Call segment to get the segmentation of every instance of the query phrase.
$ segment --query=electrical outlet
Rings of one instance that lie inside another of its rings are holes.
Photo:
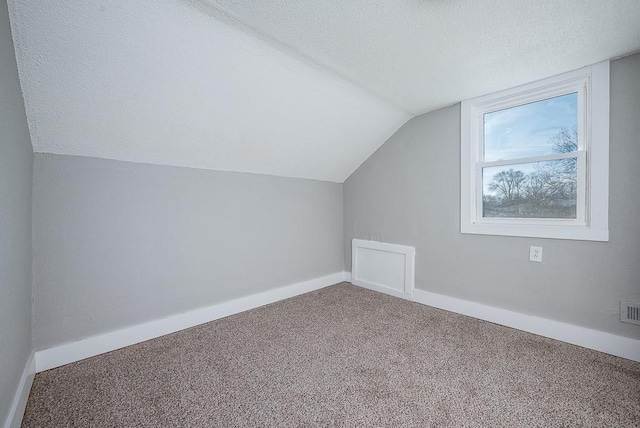
[[[529,261],[532,262],[537,262],[541,263],[542,261],[542,255],[543,247],[531,246],[529,248]]]

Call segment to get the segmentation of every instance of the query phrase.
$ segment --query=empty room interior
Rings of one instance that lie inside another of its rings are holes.
[[[173,0],[0,1],[0,423],[2,427],[277,427],[640,426],[640,3],[636,0],[401,0],[395,1]]]

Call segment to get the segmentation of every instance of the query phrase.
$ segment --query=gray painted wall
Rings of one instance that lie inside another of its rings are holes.
[[[618,322],[620,299],[640,302],[640,226],[638,222],[640,210],[640,166],[640,54],[611,62],[610,207],[610,242],[605,243],[460,234],[460,109],[457,105],[419,116],[409,121],[358,169],[344,184],[345,267],[349,271],[351,266],[351,239],[358,238],[416,246],[416,287],[420,289],[635,338],[640,338],[640,327]],[[544,258],[541,264],[528,262],[528,245],[543,246]]]
[[[338,272],[343,270],[342,188],[340,184],[310,180],[131,163],[91,158],[36,154],[34,182],[34,348],[38,350],[166,316]]]
[[[6,419],[11,404],[21,375],[29,356],[31,349],[31,222],[33,156],[23,101],[17,70],[6,2],[1,0],[0,5],[0,424]]]

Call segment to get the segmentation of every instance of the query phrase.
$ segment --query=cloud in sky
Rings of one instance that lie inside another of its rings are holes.
[[[553,144],[549,140],[563,128],[571,130],[577,127],[578,111],[578,93],[572,93],[561,96],[485,114],[484,119],[484,145],[485,161],[495,161],[545,155],[553,153]]]

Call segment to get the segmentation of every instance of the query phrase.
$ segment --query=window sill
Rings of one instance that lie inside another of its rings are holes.
[[[535,225],[516,225],[494,224],[462,224],[460,233],[467,234],[495,235],[502,236],[527,237],[537,238],[577,240],[609,242],[609,233],[608,229],[598,229],[586,227],[574,226],[565,226],[547,225],[543,226]]]

